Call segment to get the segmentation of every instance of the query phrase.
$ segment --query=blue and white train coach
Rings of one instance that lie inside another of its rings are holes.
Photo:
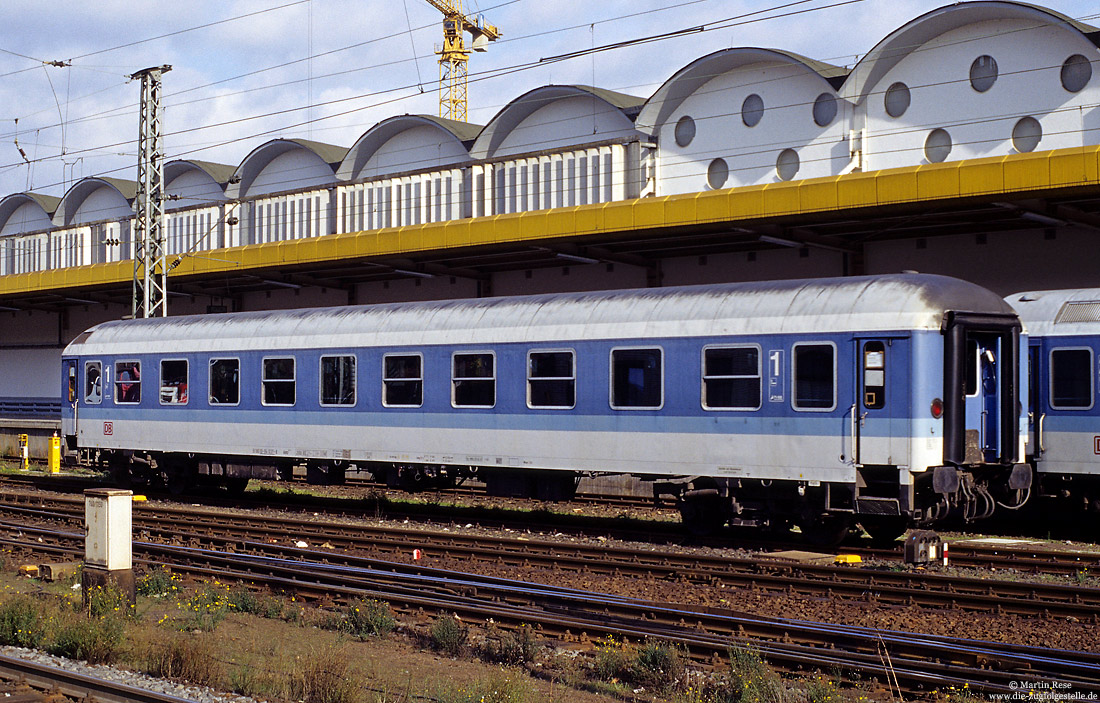
[[[1028,456],[1036,471],[1038,496],[1066,503],[1067,515],[1076,515],[1082,509],[1100,512],[1100,405],[1097,401],[1098,354],[1100,350],[1100,288],[1038,291],[1014,294],[1007,299],[1017,310],[1028,329],[1030,378],[1029,400],[1030,436]]]
[[[964,281],[929,275],[909,274],[214,315],[108,322],[80,334],[63,354],[63,375],[69,401],[62,420],[67,442],[86,462],[110,466],[122,480],[159,477],[174,488],[199,480],[240,487],[250,478],[275,478],[305,464],[312,476],[338,481],[352,464],[398,485],[436,485],[476,474],[493,492],[569,498],[581,474],[632,474],[654,482],[656,492],[676,494],[684,521],[700,532],[726,524],[791,525],[826,535],[857,521],[873,533],[895,536],[908,525],[933,523],[953,512],[972,519],[990,514],[997,503],[1015,507],[1026,495],[1032,474],[1020,460],[1025,429],[1020,420],[1020,323],[1010,306],[994,293]]]

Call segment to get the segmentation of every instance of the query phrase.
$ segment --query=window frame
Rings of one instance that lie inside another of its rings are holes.
[[[157,395],[159,404],[163,406],[188,405],[190,397],[190,367],[189,360],[185,358],[160,358],[158,366],[159,378],[158,376],[158,391]],[[185,364],[184,384],[187,388],[187,399],[181,402],[167,402],[163,399],[162,390],[164,387],[164,362],[181,362]]]
[[[381,360],[381,405],[386,408],[419,408],[424,406],[424,360],[422,352],[392,352],[383,354]],[[419,404],[396,404],[387,402],[387,381],[409,381],[416,380],[421,384],[420,400]],[[419,359],[419,375],[416,379],[408,378],[391,378],[386,375],[386,360],[391,357],[415,357]]]
[[[1075,346],[1053,347],[1049,350],[1047,357],[1047,381],[1048,403],[1050,409],[1069,412],[1087,411],[1094,408],[1096,401],[1096,355],[1093,349],[1086,345],[1077,345]],[[1054,353],[1060,351],[1087,351],[1089,355],[1089,387],[1090,403],[1086,406],[1075,406],[1055,405],[1054,382],[1054,363],[1053,359]]]
[[[358,389],[358,359],[354,353],[348,353],[344,354],[321,354],[318,361],[318,403],[322,407],[353,408],[357,406],[359,396]],[[352,397],[352,403],[334,403],[330,402],[326,403],[324,397],[325,378],[324,371],[324,363],[326,359],[338,359],[340,358],[350,358],[352,361],[352,379],[351,383]]]
[[[208,358],[208,385],[207,392],[208,406],[215,407],[235,407],[241,405],[242,391],[244,376],[243,368],[240,356],[232,356],[230,357],[212,357]],[[232,403],[214,402],[211,394],[213,389],[212,376],[213,367],[215,362],[223,362],[226,361],[236,361],[238,374],[237,385],[237,401]]]
[[[84,404],[89,405],[99,405],[103,403],[104,398],[103,379],[102,381],[104,364],[101,360],[84,360],[84,374],[82,380],[82,393],[81,397]],[[99,373],[99,399],[95,401],[88,400],[87,387],[87,375],[88,367],[93,364],[98,365]]]
[[[614,410],[621,411],[651,411],[663,409],[666,397],[664,392],[665,380],[665,366],[664,362],[665,350],[662,345],[646,345],[614,346],[609,350],[608,361],[609,378],[608,397],[609,407]],[[618,406],[614,404],[615,374],[615,352],[622,351],[653,351],[658,351],[660,362],[659,385],[660,403],[654,406]]]
[[[141,361],[138,359],[119,359],[112,362],[113,392],[114,390],[113,403],[117,405],[140,405],[142,397],[141,382]],[[137,383],[138,387],[138,400],[134,401],[120,401],[122,381],[118,380],[118,364],[135,364],[138,371],[138,379],[135,381],[131,380],[129,383]]]
[[[839,382],[837,370],[838,366],[838,356],[836,343],[828,340],[810,340],[791,344],[791,408],[797,412],[810,412],[825,413],[835,411],[838,405],[838,394]],[[803,407],[798,405],[798,399],[797,386],[798,382],[797,367],[797,348],[809,346],[827,346],[832,348],[832,405],[828,407]]]
[[[496,352],[492,350],[471,350],[467,351],[453,351],[451,355],[450,375],[451,379],[451,404],[454,409],[486,409],[495,408],[497,404],[497,363]],[[491,381],[493,389],[493,403],[489,405],[459,405],[456,401],[457,381]],[[492,375],[488,377],[455,377],[455,362],[458,356],[480,356],[487,355],[492,358]]]
[[[549,410],[570,410],[576,408],[577,400],[577,357],[576,350],[572,348],[535,348],[527,350],[526,361],[526,400],[528,409]],[[571,405],[536,405],[532,404],[531,380],[542,381],[567,380],[571,381],[573,396],[573,401]],[[532,377],[531,372],[531,358],[533,354],[553,354],[555,353],[569,353],[571,363],[571,374],[568,378],[563,376],[545,377]]]
[[[762,408],[763,388],[763,357],[761,345],[756,343],[744,343],[740,344],[712,344],[704,345],[700,352],[700,403],[702,408],[709,412],[753,412],[758,411]],[[744,379],[753,378],[758,380],[757,404],[753,406],[735,406],[725,407],[708,405],[706,401],[707,395],[706,391],[707,387],[706,383],[708,379],[721,380]],[[717,375],[707,376],[706,371],[707,351],[723,349],[755,349],[757,353],[756,365],[757,371],[756,376],[736,375]]]
[[[265,356],[261,357],[260,392],[261,407],[295,407],[297,399],[297,360],[295,356],[291,355],[289,356]],[[273,383],[288,383],[292,384],[294,395],[294,400],[289,403],[270,403],[266,401],[266,384],[270,382]],[[270,379],[266,378],[266,362],[271,361],[282,361],[289,359],[292,363],[293,378],[289,379]]]

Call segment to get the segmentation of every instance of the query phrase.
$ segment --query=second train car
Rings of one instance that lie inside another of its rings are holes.
[[[239,488],[251,478],[277,478],[304,464],[311,476],[336,482],[352,464],[405,487],[434,486],[476,475],[492,492],[558,499],[571,497],[581,475],[632,474],[654,482],[655,492],[674,495],[686,525],[700,533],[728,524],[799,527],[824,538],[858,522],[873,534],[892,538],[909,526],[934,524],[952,514],[973,520],[1025,501],[1032,473],[1021,459],[1027,419],[1021,419],[1021,326],[1012,308],[996,294],[974,284],[935,275],[895,275],[715,285],[177,317],[102,323],[79,335],[63,353],[64,436],[86,463],[110,467],[122,481],[159,478],[175,489],[200,480]]]

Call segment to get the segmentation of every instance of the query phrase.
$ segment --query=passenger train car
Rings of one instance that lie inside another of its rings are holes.
[[[1029,404],[1030,430],[1028,458],[1035,467],[1038,496],[1068,501],[1071,508],[1100,511],[1100,406],[1097,401],[1098,352],[1100,348],[1100,288],[1038,291],[1013,294],[1006,299],[1015,307],[1028,329],[1030,378]]]
[[[401,486],[436,485],[477,475],[493,493],[570,498],[581,474],[632,474],[654,482],[655,493],[675,495],[687,526],[700,533],[728,524],[793,525],[823,536],[859,522],[869,531],[893,538],[911,524],[932,524],[951,513],[970,519],[990,515],[997,503],[1013,508],[1025,499],[1032,473],[1021,461],[1026,425],[1020,414],[1021,325],[1011,307],[996,294],[967,282],[939,276],[908,274],[210,315],[109,322],[82,332],[64,351],[64,435],[86,462],[111,467],[121,480],[161,478],[172,488],[203,480],[240,488],[250,478],[280,478],[304,463],[312,476],[337,482],[351,464]]]

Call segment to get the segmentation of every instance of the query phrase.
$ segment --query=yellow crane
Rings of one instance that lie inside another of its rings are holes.
[[[461,0],[425,0],[444,15],[443,26],[444,38],[442,47],[435,51],[440,57],[440,116],[446,118],[464,122],[468,121],[467,112],[467,63],[471,51],[485,51],[488,43],[500,37],[501,33],[497,27],[487,23],[479,16],[471,18],[464,13]],[[471,36],[469,48],[465,43],[464,32],[469,32]]]

